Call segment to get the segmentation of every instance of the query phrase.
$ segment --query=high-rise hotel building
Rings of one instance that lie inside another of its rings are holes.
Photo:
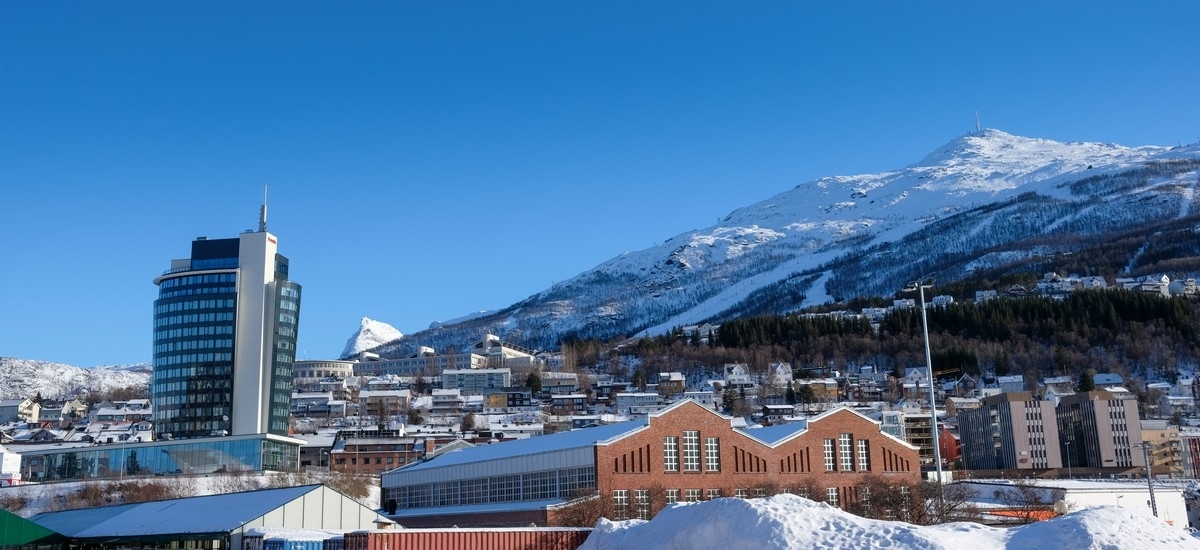
[[[192,242],[190,258],[173,260],[169,270],[154,280],[160,291],[154,304],[153,395],[153,425],[156,439],[177,439],[232,435],[267,434],[286,435],[302,286],[289,279],[288,259],[277,252],[277,237],[267,232],[264,205],[258,231],[246,231],[236,238],[218,239],[198,238]]]

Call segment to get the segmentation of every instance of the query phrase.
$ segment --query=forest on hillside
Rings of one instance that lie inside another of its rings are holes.
[[[1192,370],[1200,366],[1200,343],[1197,338],[1200,317],[1191,299],[1109,289],[1078,291],[1059,298],[1040,297],[996,298],[979,303],[959,302],[927,309],[933,369],[941,379],[963,375],[1024,375],[1030,380],[1063,375],[1077,377],[1086,372],[1115,373],[1133,381],[1176,381],[1180,370]],[[581,365],[594,364],[627,371],[618,357],[632,355],[646,372],[696,368],[719,369],[724,363],[748,363],[752,372],[763,372],[771,362],[789,361],[798,375],[821,375],[865,364],[901,375],[905,368],[924,366],[924,351],[919,308],[892,310],[876,326],[859,316],[835,317],[797,314],[756,316],[724,322],[713,340],[705,342],[704,335],[685,336],[681,328],[656,338],[645,338],[612,354],[596,342],[565,342],[562,349]]]

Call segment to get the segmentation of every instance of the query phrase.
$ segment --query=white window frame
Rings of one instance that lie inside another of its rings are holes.
[[[629,491],[625,489],[617,489],[613,491],[613,503],[614,515],[619,519],[627,519],[629,516]]]
[[[664,471],[669,472],[679,472],[678,447],[678,438],[673,436],[667,436],[663,438],[663,449]]]
[[[700,440],[699,431],[693,430],[685,430],[683,433],[683,471],[688,472],[696,472],[700,471]]]
[[[719,438],[715,437],[707,437],[705,440],[705,457],[706,471],[713,472],[720,472],[720,451]]]
[[[824,461],[825,471],[835,471],[836,465],[834,454],[834,439],[824,439]]]

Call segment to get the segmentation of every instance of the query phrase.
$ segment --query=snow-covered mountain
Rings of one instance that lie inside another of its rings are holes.
[[[936,274],[939,281],[953,281],[1034,256],[1076,251],[1123,231],[1143,230],[1187,220],[1199,212],[1196,196],[1200,166],[1200,145],[1134,148],[1111,144],[1062,142],[1021,137],[990,129],[959,137],[910,166],[885,173],[820,178],[730,213],[717,225],[676,235],[656,246],[620,255],[505,309],[416,332],[380,348],[384,354],[406,353],[413,345],[460,346],[488,332],[532,348],[554,347],[565,336],[608,338],[623,335],[657,334],[679,326],[757,313],[783,313],[809,306],[867,295],[889,295],[924,274]]]
[[[98,366],[91,368],[83,368],[64,364],[42,361],[0,357],[0,399],[22,399],[32,397],[40,393],[43,398],[57,400],[72,398],[93,391],[105,391],[129,387],[149,387],[152,369],[150,363],[118,366]]]
[[[342,357],[351,357],[368,350],[376,348],[383,344],[401,339],[404,334],[387,323],[373,320],[367,317],[362,317],[359,328],[348,341],[342,353]]]

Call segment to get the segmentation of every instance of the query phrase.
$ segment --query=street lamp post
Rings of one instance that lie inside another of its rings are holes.
[[[922,279],[909,285],[903,290],[908,293],[916,290],[919,295],[926,363],[929,377],[932,443],[937,480],[940,488],[943,481],[938,428],[937,427],[935,381],[932,366],[930,344],[923,290],[932,287],[932,283],[926,284]]]
[[[1066,440],[1065,444],[1067,452],[1067,456],[1065,457],[1068,471],[1068,479],[1072,478],[1071,467],[1071,446],[1072,440]]]

